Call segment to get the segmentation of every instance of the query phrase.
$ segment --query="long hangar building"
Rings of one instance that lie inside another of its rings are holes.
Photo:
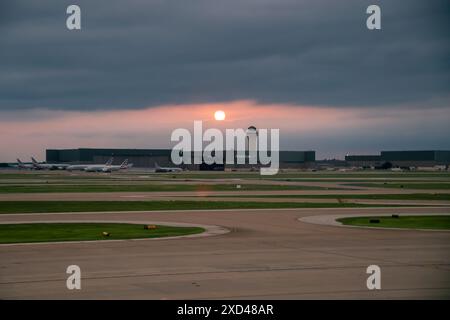
[[[436,150],[425,150],[423,151],[383,151],[378,155],[348,155],[344,158],[348,164],[354,166],[368,167],[373,166],[381,166],[386,163],[390,163],[393,167],[431,167],[440,165],[443,166],[450,166],[450,151]]]
[[[120,163],[127,159],[136,167],[154,167],[155,162],[162,166],[175,166],[171,161],[171,149],[108,149],[86,148],[80,148],[76,149],[46,149],[46,161],[49,163],[74,163],[78,164],[89,163],[105,163],[110,157],[114,157],[114,163]],[[280,168],[306,168],[314,165],[315,161],[315,151],[279,151]],[[185,165],[184,167],[193,170],[224,170],[224,166],[209,166],[205,165]],[[226,167],[236,168],[245,167],[251,167],[251,165],[226,165]]]

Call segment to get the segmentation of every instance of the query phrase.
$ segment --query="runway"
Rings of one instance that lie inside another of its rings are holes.
[[[143,241],[64,243],[8,246],[0,246],[0,299],[237,299],[308,299],[317,298],[338,299],[351,298],[390,299],[409,298],[413,299],[450,298],[450,232],[399,230],[378,230],[329,226],[300,222],[299,218],[315,215],[338,214],[356,215],[370,213],[450,213],[450,207],[416,208],[291,209],[183,211],[159,212],[123,212],[109,213],[0,215],[0,222],[65,220],[76,221],[108,220],[159,221],[214,225],[230,229],[230,233],[208,237]],[[82,290],[68,290],[66,286],[66,267],[73,264],[79,265],[82,272]],[[379,265],[382,273],[382,290],[368,290],[366,286],[366,268],[373,264]]]

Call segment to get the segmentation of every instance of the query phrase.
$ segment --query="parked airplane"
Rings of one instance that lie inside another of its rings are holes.
[[[101,166],[98,164],[79,164],[75,165],[71,165],[66,168],[66,170],[71,171],[78,170],[82,171],[84,170],[88,171],[85,169],[91,167],[96,167]],[[108,166],[112,164],[113,160],[113,157],[111,157],[105,164],[104,166]]]
[[[133,166],[133,164],[132,163],[128,164],[128,159],[127,159],[120,165],[109,165],[102,169],[103,172],[110,172],[122,170],[127,169]]]
[[[184,170],[182,168],[174,167],[160,167],[155,161],[155,172],[180,172]]]
[[[31,157],[32,163],[35,169],[40,170],[44,169],[45,170],[64,170],[69,166],[71,165],[67,164],[54,164],[40,163],[36,161],[33,157]]]
[[[129,167],[128,163],[128,159],[126,159],[122,164],[117,166],[109,165],[93,165],[88,167],[84,169],[87,172],[107,172],[116,171],[120,169],[126,169]]]
[[[33,170],[34,168],[33,164],[24,164],[20,159],[16,159],[17,161],[17,167],[20,169],[24,169]]]

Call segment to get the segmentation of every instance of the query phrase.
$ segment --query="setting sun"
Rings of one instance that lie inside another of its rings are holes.
[[[220,121],[225,120],[225,118],[226,116],[224,111],[219,110],[217,111],[216,111],[214,115],[215,119],[215,120]]]

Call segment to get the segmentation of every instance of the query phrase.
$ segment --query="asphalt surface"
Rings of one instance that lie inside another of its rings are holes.
[[[12,245],[0,245],[0,299],[246,299],[305,299],[316,298],[339,299],[349,298],[388,299],[410,298],[415,299],[450,299],[450,232],[351,228],[305,223],[300,218],[314,215],[341,214],[349,215],[390,213],[450,213],[450,207],[435,208],[387,208],[248,210],[221,210],[199,211],[90,213],[70,214],[28,214],[0,215],[0,222],[69,220],[74,221],[108,220],[113,221],[161,221],[220,226],[229,229],[229,233],[207,237],[172,239],[153,241],[127,241]],[[82,290],[68,290],[66,286],[66,267],[73,264],[80,266],[82,274]],[[381,267],[381,290],[368,290],[366,268],[373,263]]]

